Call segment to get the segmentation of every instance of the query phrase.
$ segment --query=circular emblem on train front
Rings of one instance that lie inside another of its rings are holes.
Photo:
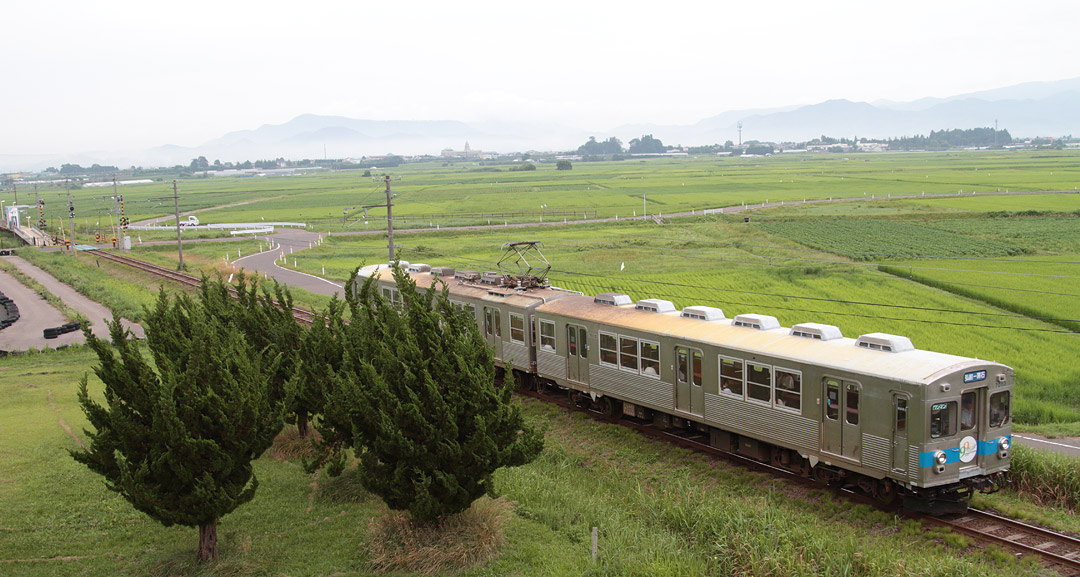
[[[961,441],[959,445],[959,458],[961,462],[968,463],[974,460],[977,453],[978,444],[975,438],[971,436],[966,436]]]

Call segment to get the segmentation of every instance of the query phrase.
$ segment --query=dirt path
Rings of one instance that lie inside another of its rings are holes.
[[[85,339],[81,330],[64,334],[55,339],[44,339],[43,329],[59,326],[67,322],[67,318],[58,310],[12,276],[0,270],[0,291],[16,302],[20,312],[20,320],[0,332],[0,350],[15,351],[82,343]],[[38,267],[17,256],[3,257],[15,266],[18,270],[43,286],[47,290],[90,321],[93,334],[102,340],[111,338],[105,322],[112,319],[112,312],[101,304],[91,300]],[[145,336],[141,326],[122,318],[122,325],[140,339]]]

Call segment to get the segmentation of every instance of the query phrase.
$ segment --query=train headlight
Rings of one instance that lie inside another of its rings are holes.
[[[1007,451],[1011,445],[1009,437],[1002,437],[999,441],[999,450],[1003,451]]]
[[[939,450],[934,453],[935,470],[938,474],[945,472],[945,464],[947,461],[947,454],[943,451]]]

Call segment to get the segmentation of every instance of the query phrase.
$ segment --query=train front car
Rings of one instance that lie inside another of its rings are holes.
[[[970,498],[976,491],[993,492],[1002,487],[1006,480],[1011,450],[1011,400],[1014,370],[1004,365],[970,359],[929,376],[922,388],[922,399],[912,395],[905,407],[898,403],[897,411],[907,411],[908,473],[908,491],[904,504],[907,509],[937,514],[965,511]],[[894,453],[901,448],[905,438],[897,434],[894,438]]]

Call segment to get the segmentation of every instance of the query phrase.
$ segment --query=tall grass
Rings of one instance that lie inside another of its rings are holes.
[[[1075,512],[1080,508],[1080,458],[1031,448],[1015,444],[1012,451],[1011,468],[1011,480],[1014,490],[1046,506],[1062,508]]]

